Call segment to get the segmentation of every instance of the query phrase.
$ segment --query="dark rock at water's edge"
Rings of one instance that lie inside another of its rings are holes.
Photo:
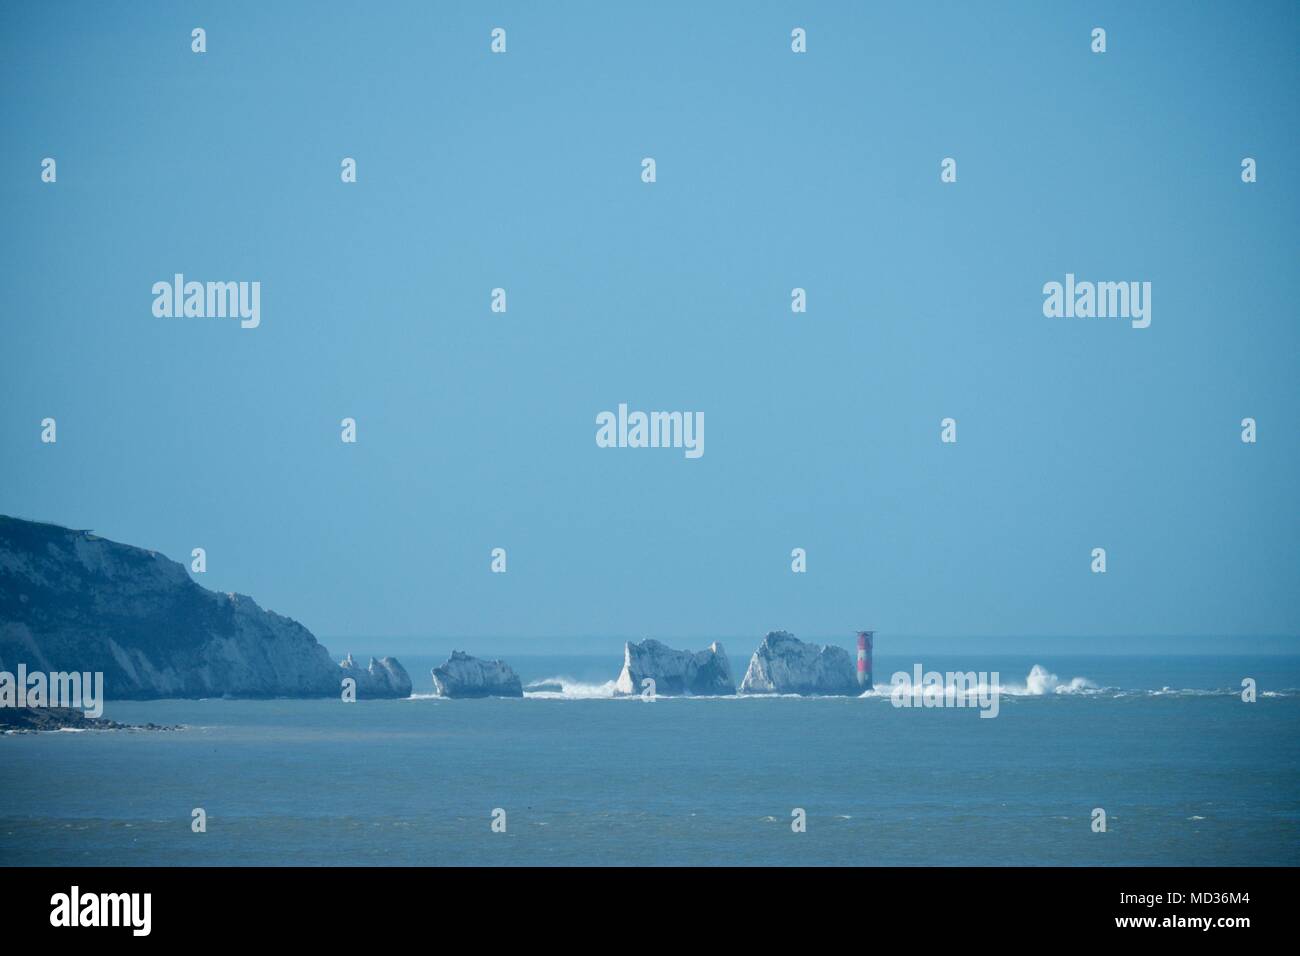
[[[179,727],[149,723],[141,725],[130,725],[103,718],[93,718],[86,715],[84,711],[73,708],[60,708],[0,707],[0,734],[52,731],[69,729],[84,730],[175,730]]]
[[[497,660],[490,661],[479,659],[461,651],[454,651],[445,663],[431,670],[435,691],[439,696],[451,698],[522,697],[524,693],[520,679],[505,661]]]
[[[676,650],[653,638],[637,642],[626,642],[624,666],[615,683],[615,692],[622,695],[641,694],[645,689],[642,682],[648,678],[654,681],[654,693],[659,696],[694,695],[731,695],[736,692],[730,666],[720,642],[715,642],[706,649],[698,652]]]
[[[863,692],[857,683],[854,660],[844,648],[805,643],[786,631],[777,631],[768,633],[753,655],[739,689],[740,694],[782,694],[858,696]]]
[[[339,697],[345,672],[305,626],[263,608],[246,595],[213,593],[192,581],[185,566],[153,551],[109,541],[88,531],[0,516],[0,670],[14,671],[21,662],[31,671],[103,672],[107,699],[230,697]],[[409,676],[403,693],[400,664],[379,662],[379,671],[358,671],[358,698],[410,696]]]

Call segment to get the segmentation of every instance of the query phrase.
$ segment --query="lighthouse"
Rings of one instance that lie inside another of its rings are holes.
[[[857,634],[857,680],[859,686],[863,691],[873,689],[872,674],[872,651],[874,631],[862,631]]]

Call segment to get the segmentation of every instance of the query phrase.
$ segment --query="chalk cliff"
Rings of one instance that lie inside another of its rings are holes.
[[[860,695],[861,691],[856,682],[855,662],[846,650],[835,646],[823,646],[806,643],[783,631],[768,633],[753,655],[738,692],[744,694]]]
[[[451,698],[511,697],[523,697],[523,691],[520,679],[505,661],[497,660],[490,661],[479,659],[461,651],[454,651],[443,665],[433,668],[432,675],[436,693],[440,696]]]
[[[715,642],[706,649],[698,652],[675,650],[654,639],[647,639],[640,642],[625,642],[625,658],[623,667],[615,683],[615,693],[624,695],[643,694],[643,679],[653,678],[656,696],[688,695],[728,695],[736,693],[729,663],[720,642]]]
[[[195,583],[184,566],[154,551],[113,542],[86,531],[0,516],[0,669],[14,670],[21,661],[32,671],[103,671],[105,696],[110,700],[170,697],[323,697],[340,695],[344,671],[306,627],[289,618],[263,609],[249,596],[211,592]],[[358,683],[358,696],[409,696],[409,677],[403,693],[398,663],[386,658],[385,683],[366,671],[370,694]]]

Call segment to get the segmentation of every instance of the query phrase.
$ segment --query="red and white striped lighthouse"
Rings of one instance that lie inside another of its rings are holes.
[[[873,688],[872,673],[872,654],[874,631],[863,631],[858,633],[857,640],[857,678],[860,689],[869,690]]]

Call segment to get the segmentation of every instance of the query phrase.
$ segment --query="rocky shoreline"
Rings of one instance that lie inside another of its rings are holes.
[[[152,722],[140,725],[127,724],[104,718],[87,717],[83,711],[73,708],[29,708],[0,707],[0,735],[47,732],[66,730],[103,730],[167,731],[183,729],[177,725],[159,725]]]

